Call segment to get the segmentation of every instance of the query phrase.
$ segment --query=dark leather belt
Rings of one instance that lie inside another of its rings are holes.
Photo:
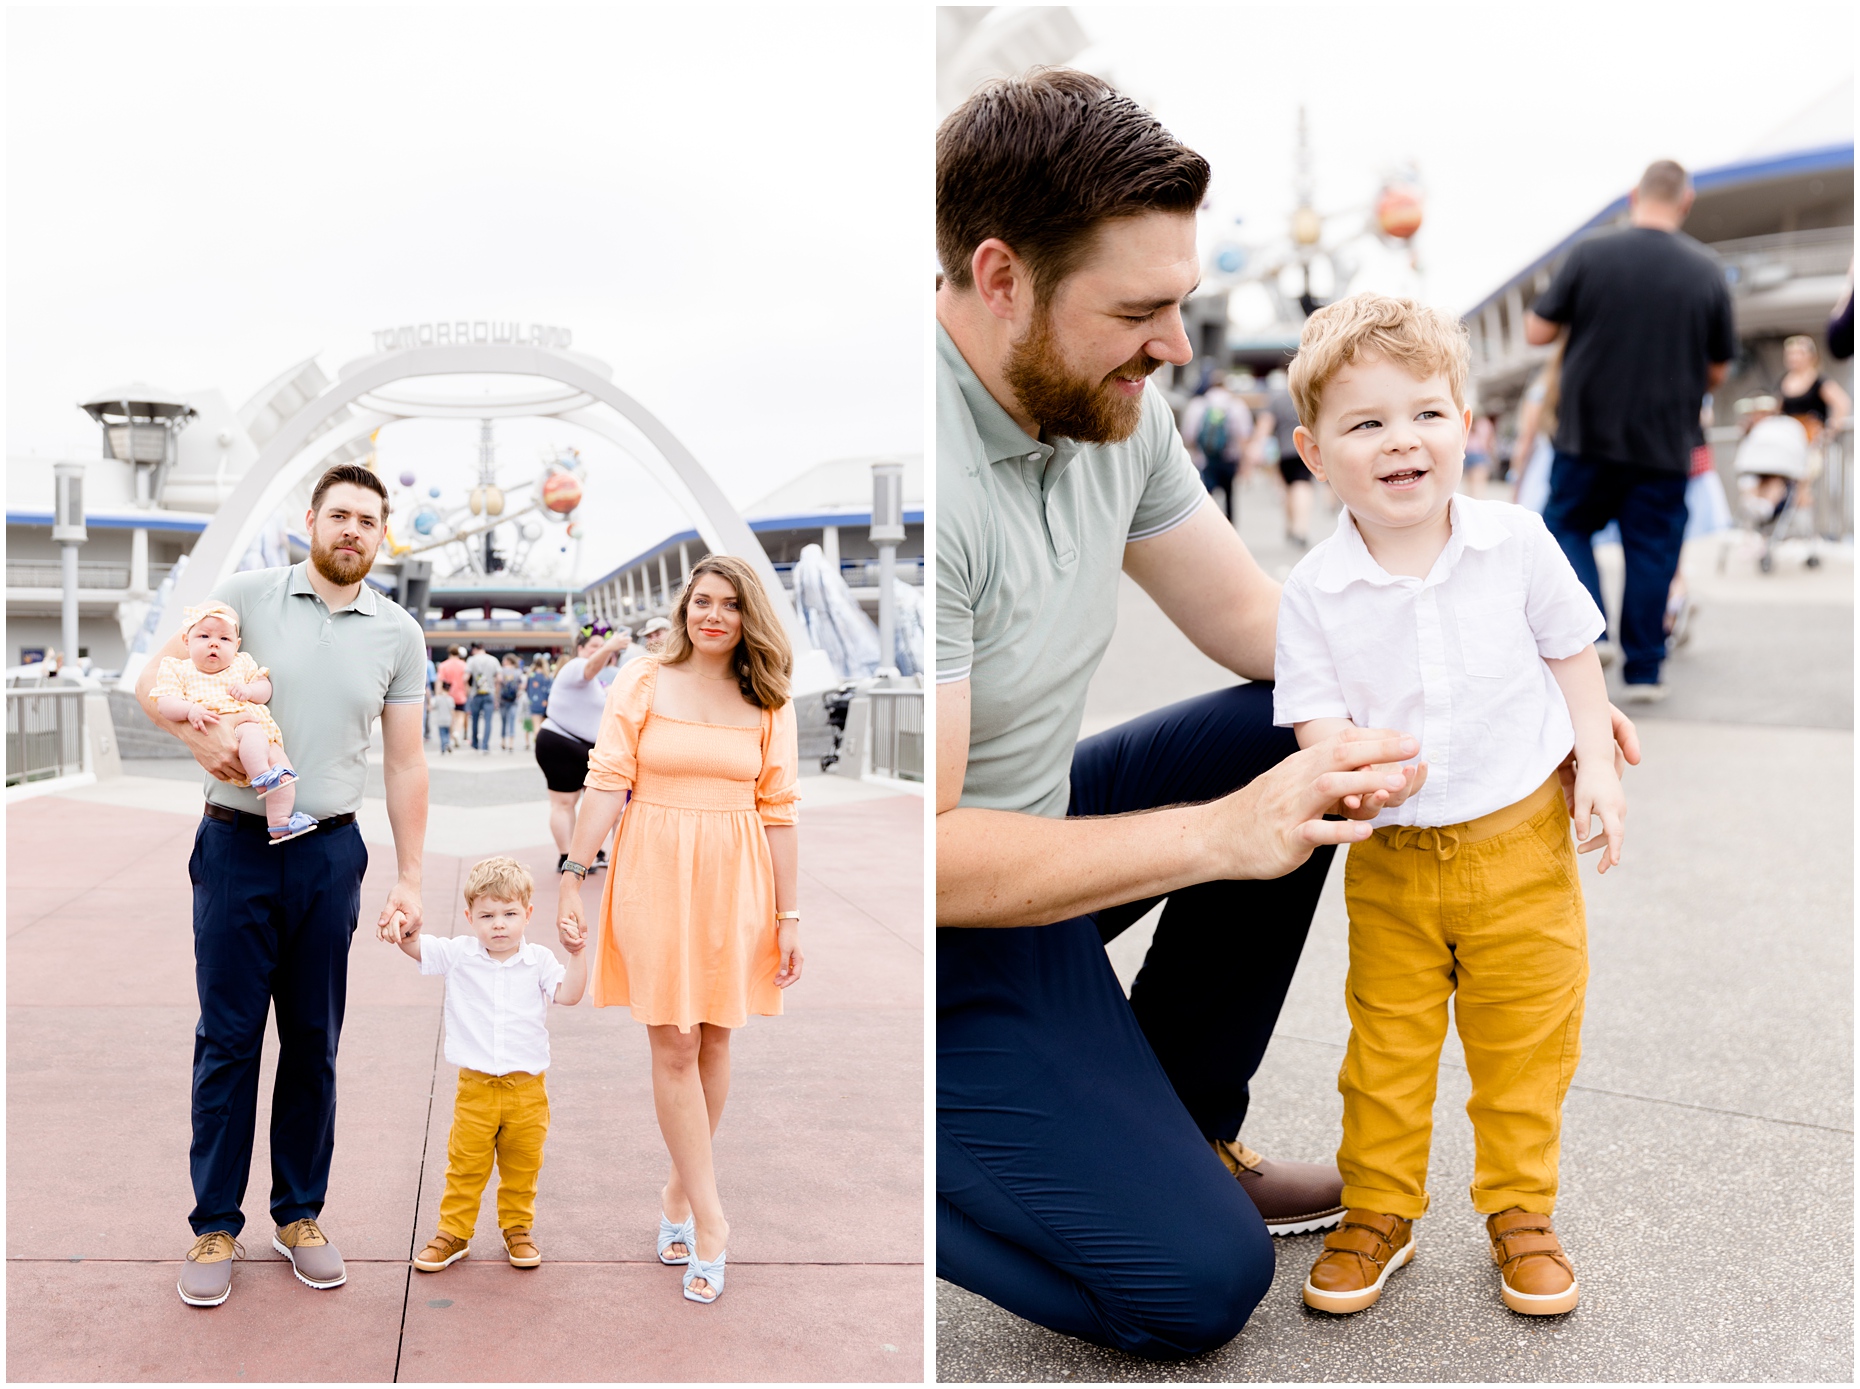
[[[267,822],[264,816],[231,809],[206,801],[203,814],[208,818],[237,826],[242,820],[251,821],[258,829],[267,829]],[[354,823],[356,816],[354,811],[322,818],[318,821],[317,832],[338,828]]]

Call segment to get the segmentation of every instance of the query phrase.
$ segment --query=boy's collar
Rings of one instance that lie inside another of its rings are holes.
[[[1336,534],[1322,556],[1313,585],[1322,592],[1337,593],[1356,581],[1383,587],[1401,581],[1377,564],[1345,506],[1339,509]],[[1456,492],[1449,500],[1450,536],[1434,568],[1444,579],[1465,549],[1484,550],[1495,548],[1510,538],[1510,532],[1486,507]]]

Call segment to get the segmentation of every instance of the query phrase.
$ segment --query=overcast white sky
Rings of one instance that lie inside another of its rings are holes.
[[[1216,209],[1247,218],[1238,230],[1244,242],[1282,233],[1292,207],[1292,155],[1297,106],[1307,106],[1320,211],[1370,202],[1385,170],[1413,161],[1420,169],[1429,199],[1419,241],[1428,299],[1463,312],[1514,271],[1627,189],[1651,160],[1668,156],[1697,169],[1729,161],[1854,71],[1854,5],[1803,3],[1775,10],[1748,3],[1613,3],[1347,4],[1309,1],[1210,8],[1074,6],[1095,46],[1073,62],[1108,74],[1211,162]]]
[[[96,457],[97,433],[73,402],[131,377],[180,390],[217,385],[235,408],[276,374],[314,352],[327,373],[372,350],[371,329],[445,319],[511,319],[569,326],[577,347],[613,365],[615,381],[669,425],[741,505],[824,458],[921,448],[931,153],[932,20],[928,8],[503,7],[9,8],[6,13],[7,452]],[[564,427],[502,426],[506,457],[533,460],[545,443],[579,441],[593,463],[586,571],[597,572],[686,522],[608,446]],[[399,426],[382,435],[382,461],[440,481],[463,480],[476,449],[476,424]]]

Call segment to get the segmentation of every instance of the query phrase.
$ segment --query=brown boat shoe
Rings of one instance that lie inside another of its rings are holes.
[[[1488,1217],[1486,1224],[1493,1260],[1501,1272],[1501,1297],[1508,1308],[1523,1315],[1554,1315],[1570,1312],[1578,1305],[1580,1292],[1573,1266],[1561,1247],[1550,1217],[1514,1207]]]
[[[531,1268],[539,1266],[542,1261],[540,1251],[532,1239],[530,1230],[524,1227],[512,1227],[502,1231],[510,1265],[520,1268]]]
[[[1267,1159],[1238,1140],[1212,1142],[1212,1148],[1249,1197],[1274,1237],[1312,1232],[1336,1226],[1343,1216],[1342,1179],[1335,1165]]]
[[[469,1252],[469,1241],[452,1236],[441,1231],[435,1234],[425,1247],[412,1261],[414,1269],[424,1272],[437,1272],[468,1256]]]
[[[1305,1304],[1326,1313],[1347,1314],[1366,1309],[1377,1301],[1390,1274],[1410,1262],[1415,1251],[1411,1221],[1397,1216],[1352,1208],[1342,1214],[1340,1227],[1326,1236],[1323,1252],[1314,1264],[1302,1291]]]

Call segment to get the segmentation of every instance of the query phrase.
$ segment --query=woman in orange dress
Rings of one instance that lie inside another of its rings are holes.
[[[711,555],[694,567],[674,612],[672,630],[662,654],[626,665],[610,688],[560,889],[557,923],[564,945],[578,948],[585,934],[580,882],[609,831],[619,824],[601,908],[592,982],[593,1006],[626,1006],[649,1030],[656,1115],[671,1158],[658,1243],[660,1262],[683,1267],[685,1297],[708,1304],[723,1291],[728,1228],[717,1191],[710,1146],[729,1087],[729,1034],[754,1014],[780,1014],[783,991],[801,976],[797,898],[797,735],[788,686],[792,663],[787,637],[753,568],[739,559]]]

